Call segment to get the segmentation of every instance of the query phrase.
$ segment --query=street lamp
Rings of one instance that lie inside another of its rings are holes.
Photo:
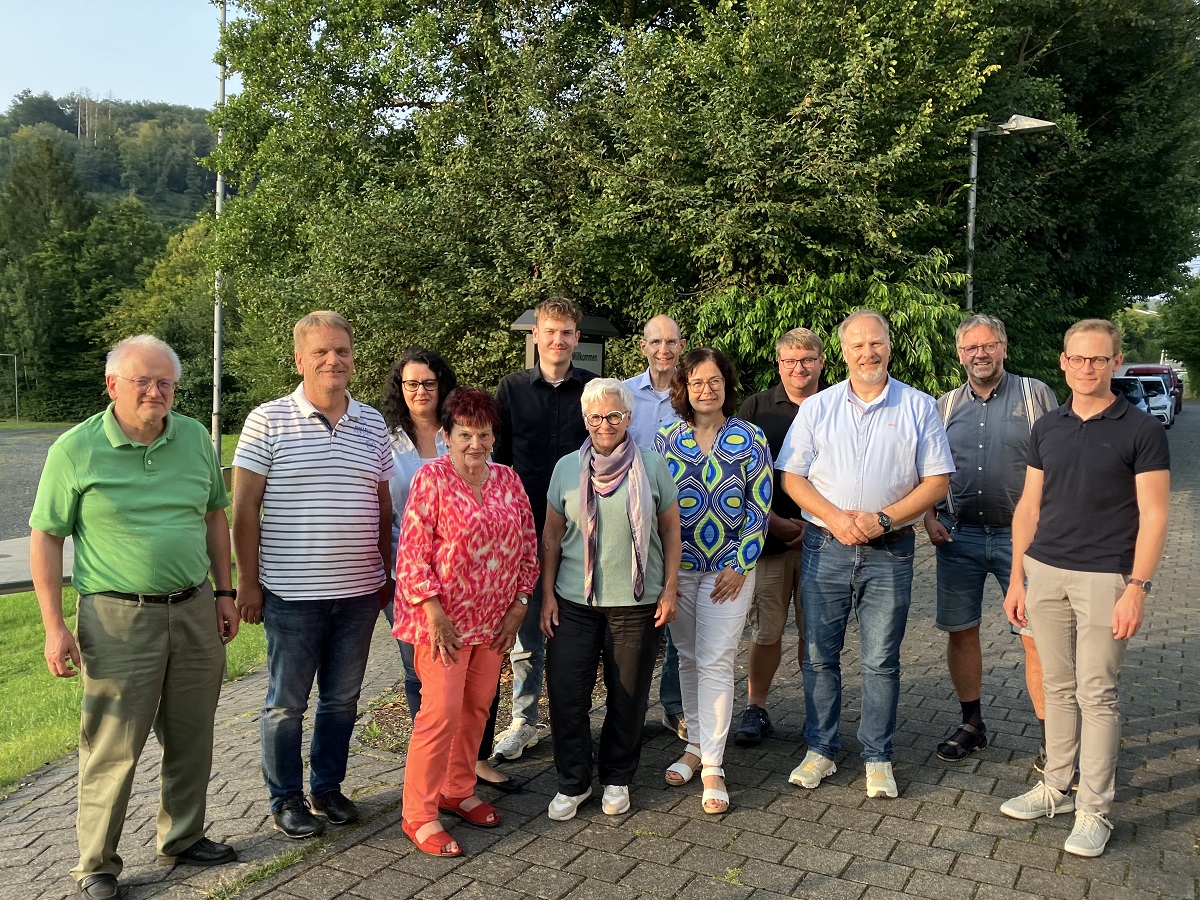
[[[19,391],[18,368],[18,358],[16,354],[0,353],[0,357],[11,357],[13,361],[14,393],[15,403],[15,421],[19,423]]]
[[[973,129],[970,135],[970,158],[968,204],[966,289],[966,309],[973,309],[973,266],[977,193],[979,141],[980,135],[999,135],[1030,134],[1051,131],[1058,127],[1055,122],[1018,115],[1012,115],[1006,122],[996,125],[989,125]]]

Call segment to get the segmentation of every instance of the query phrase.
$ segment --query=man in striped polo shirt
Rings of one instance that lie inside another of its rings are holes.
[[[244,622],[265,625],[269,682],[261,721],[262,769],[276,828],[293,839],[321,835],[325,827],[314,811],[336,826],[357,820],[359,811],[341,791],[358,700],[386,576],[384,562],[390,550],[392,457],[385,423],[379,412],[352,399],[346,387],[354,369],[353,338],[348,320],[333,311],[317,311],[302,318],[294,328],[295,364],[304,381],[293,393],[260,406],[247,417],[235,455],[234,545],[238,564],[238,607]],[[319,686],[310,752],[310,803],[303,794],[302,723],[315,678]]]

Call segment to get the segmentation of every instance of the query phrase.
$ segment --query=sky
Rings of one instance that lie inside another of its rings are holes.
[[[58,99],[75,91],[99,99],[166,102],[210,109],[217,102],[219,70],[213,59],[218,39],[219,9],[207,0],[0,0],[0,111],[7,109],[14,96],[25,88],[37,94],[47,91]]]

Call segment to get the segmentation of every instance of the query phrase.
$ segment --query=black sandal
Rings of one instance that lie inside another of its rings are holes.
[[[981,722],[978,727],[968,723],[961,724],[952,736],[937,746],[937,755],[940,760],[951,762],[958,762],[967,758],[971,753],[984,749],[988,744],[985,725]]]

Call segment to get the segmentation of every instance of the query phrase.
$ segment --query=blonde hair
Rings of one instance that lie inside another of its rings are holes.
[[[853,321],[858,318],[869,318],[878,322],[882,327],[885,333],[885,337],[890,345],[890,327],[887,319],[881,314],[876,311],[867,308],[863,308],[852,312],[839,324],[837,331],[839,341],[843,341],[845,332],[850,326]]]
[[[573,321],[577,330],[582,317],[581,309],[570,299],[563,297],[555,296],[547,299],[538,304],[534,309],[535,323],[539,324],[545,319],[567,321]]]
[[[1121,333],[1111,321],[1105,319],[1093,318],[1081,320],[1073,324],[1065,333],[1063,343],[1063,350],[1065,354],[1068,341],[1076,334],[1087,332],[1107,333],[1113,342],[1113,356],[1121,354],[1122,338]]]
[[[294,327],[294,349],[299,352],[306,336],[313,331],[320,328],[337,328],[345,331],[350,339],[351,346],[353,346],[353,332],[349,321],[338,313],[330,310],[317,310],[310,313],[300,319]]]
[[[790,330],[780,337],[776,344],[776,352],[788,347],[798,347],[821,354],[823,353],[823,343],[820,337],[808,328],[798,327]]]

